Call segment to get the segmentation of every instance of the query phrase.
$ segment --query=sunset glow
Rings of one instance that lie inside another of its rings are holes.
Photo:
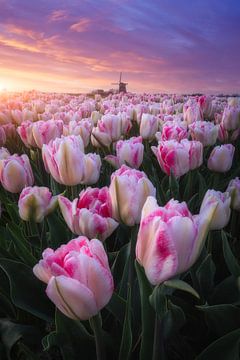
[[[208,92],[239,92],[240,88],[239,72],[240,54],[237,35],[240,31],[240,6],[237,0],[221,2],[204,0],[191,2],[157,0],[139,1],[126,0],[119,2],[112,0],[103,0],[100,5],[95,1],[70,2],[53,0],[51,3],[44,0],[37,2],[14,0],[0,0],[1,11],[0,16],[0,89],[15,90],[26,90],[35,89],[46,91],[86,92],[98,88],[108,89],[112,87],[111,83],[118,80],[119,72],[123,71],[124,80],[129,82],[129,91]]]

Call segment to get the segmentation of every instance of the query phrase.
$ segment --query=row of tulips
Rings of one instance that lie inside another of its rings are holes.
[[[0,323],[1,345],[0,354],[11,359],[41,357],[47,356],[51,359],[108,358],[131,359],[161,358],[209,359],[232,351],[232,347],[226,346],[225,353],[221,354],[222,344],[226,343],[226,335],[233,342],[237,335],[238,320],[238,316],[240,297],[238,282],[240,271],[236,254],[239,249],[239,233],[237,229],[240,209],[239,148],[240,108],[238,99],[203,96],[184,96],[120,94],[103,99],[99,96],[94,99],[80,96],[33,93],[14,94],[2,94],[0,106],[0,150],[0,183],[1,219],[0,266],[1,270],[0,301],[2,308]],[[198,336],[193,330],[193,325],[203,339],[198,347],[193,344]],[[226,322],[221,332],[216,325],[221,316]],[[10,329],[13,340],[9,342],[4,341]],[[56,307],[55,320],[51,301]]]

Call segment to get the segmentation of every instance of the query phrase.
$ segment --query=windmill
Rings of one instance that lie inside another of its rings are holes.
[[[119,89],[119,93],[122,92],[126,93],[127,92],[126,85],[128,85],[128,83],[122,82],[122,72],[120,72],[120,76],[119,81],[118,83],[112,83],[112,85],[118,85]]]

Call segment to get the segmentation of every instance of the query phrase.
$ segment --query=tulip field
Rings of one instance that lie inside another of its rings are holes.
[[[124,93],[111,94],[107,97],[33,92],[18,93],[0,92],[0,359],[19,360],[126,360],[130,359],[151,360],[235,360],[240,359],[240,120],[240,98],[227,96],[147,94]]]

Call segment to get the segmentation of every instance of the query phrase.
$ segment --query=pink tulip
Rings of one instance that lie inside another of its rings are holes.
[[[155,196],[156,190],[153,185],[147,177],[145,173],[128,167],[126,165],[122,165],[121,168],[114,172],[111,177],[111,183],[109,189],[113,212],[113,218],[118,221],[122,221],[125,225],[132,226],[140,222],[141,212],[143,206],[148,196]]]
[[[60,311],[70,318],[77,320],[86,320],[97,314],[109,301],[113,292],[113,278],[109,267],[107,255],[101,242],[96,239],[90,241],[85,237],[80,236],[55,250],[48,248],[42,254],[43,258],[38,264],[34,266],[33,271],[36,277],[47,284],[46,293]]]
[[[97,182],[100,175],[101,160],[99,155],[89,153],[86,156],[83,152],[84,148],[83,142],[80,136],[71,135],[66,137],[58,138],[52,141],[47,145],[43,144],[42,151],[43,159],[46,171],[49,172],[58,183],[70,186],[80,184],[93,184]]]
[[[36,186],[32,187],[27,187],[23,189],[20,195],[18,203],[19,213],[20,217],[25,221],[33,220],[35,222],[39,223],[43,221],[44,217],[53,211],[57,205],[57,196],[52,196],[52,194],[47,187],[41,187]]]
[[[66,128],[65,126],[65,130],[66,134],[63,135],[80,135],[83,141],[84,145],[84,147],[87,147],[89,143],[90,139],[91,132],[93,127],[91,121],[87,120],[83,120],[77,121],[72,120],[72,122],[71,120]]]
[[[12,155],[5,159],[0,161],[0,180],[3,187],[8,191],[13,193],[17,193],[21,192],[24,187],[33,185],[34,180],[32,171],[28,156],[24,154],[20,156],[18,155]]]
[[[230,208],[231,198],[229,193],[227,192],[223,193],[219,191],[212,190],[208,190],[205,195],[200,209],[200,215],[206,211],[213,203],[217,203],[217,206],[210,225],[210,230],[219,230],[223,228],[228,224],[230,217],[231,212]]]
[[[90,238],[96,237],[103,241],[110,236],[117,227],[118,223],[112,219],[112,211],[108,188],[106,187],[100,189],[96,188],[89,188],[81,192],[78,199],[73,200],[73,203],[65,197],[59,196],[58,202],[63,216],[68,226],[73,233],[79,235],[84,235]]]
[[[240,211],[240,180],[237,176],[236,178],[230,181],[226,190],[230,195],[231,197],[231,208],[235,210]]]
[[[143,157],[144,147],[142,143],[142,137],[133,137],[128,140],[119,140],[116,145],[116,155],[118,156],[109,155],[105,157],[105,161],[106,160],[115,167],[118,168],[122,166],[120,165],[126,164],[131,167],[136,169],[139,168],[143,160]]]
[[[28,147],[37,147],[37,145],[33,136],[33,125],[35,124],[30,121],[24,121],[26,122],[22,122],[20,126],[18,126],[17,131],[21,139],[27,148]]]
[[[63,121],[61,120],[49,120],[47,121],[38,121],[33,124],[32,131],[33,136],[36,143],[37,147],[41,149],[43,145],[43,144],[47,144],[52,140],[56,138],[60,138],[63,133]]]
[[[198,104],[194,103],[196,104],[188,105],[184,105],[183,110],[183,117],[184,121],[186,121],[188,125],[189,125],[195,122],[203,120],[202,119],[202,112]]]
[[[143,139],[146,140],[152,140],[154,137],[158,129],[158,119],[157,117],[150,114],[143,113],[141,119],[139,132]]]
[[[14,124],[19,125],[23,122],[23,118],[22,111],[17,109],[16,110],[12,110],[11,113],[11,114],[13,121]]]
[[[173,174],[177,177],[181,176],[185,174],[190,170],[194,169],[198,167],[202,164],[203,158],[203,151],[201,143],[194,141],[190,141],[185,139],[178,143],[176,140],[163,141],[159,143],[158,147],[151,147],[158,160],[158,161],[163,172],[170,175],[172,169]]]
[[[240,127],[240,107],[238,106],[229,106],[225,107],[222,118],[222,122],[225,129],[228,130],[234,130]]]
[[[216,207],[216,203],[212,204],[205,212],[194,217],[190,212],[185,202],[181,203],[172,199],[163,207],[159,207],[155,198],[149,196],[143,207],[142,212],[136,247],[136,257],[138,262],[144,267],[146,275],[150,283],[154,285],[160,284],[169,279],[188,270],[194,263],[200,254],[209,228],[210,222]]]
[[[207,165],[210,170],[217,172],[225,172],[229,171],[232,165],[235,148],[232,144],[224,144],[226,145],[217,146],[213,149],[209,157]]]
[[[189,128],[192,139],[195,140],[199,141],[204,145],[202,146],[207,146],[214,145],[216,142],[218,135],[219,126],[213,123],[205,121],[197,121],[188,126],[190,127]]]
[[[176,141],[180,142],[183,138],[184,139],[188,137],[188,133],[187,126],[179,123],[172,123],[168,122],[164,124],[163,123],[162,132],[160,133],[156,133],[156,137],[158,141],[176,140]]]

